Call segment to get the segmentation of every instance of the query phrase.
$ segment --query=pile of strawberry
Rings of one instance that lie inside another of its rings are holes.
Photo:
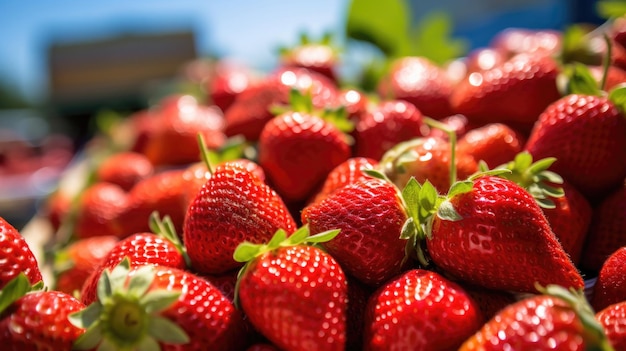
[[[73,198],[59,191],[50,200],[47,214],[58,233],[49,251],[54,253],[55,278],[42,290],[40,266],[25,241],[10,224],[0,220],[0,342],[5,350],[372,350],[626,350],[626,118],[626,34],[626,26],[613,21],[605,45],[586,61],[565,62],[563,32],[512,30],[501,33],[491,46],[445,68],[419,56],[395,59],[375,93],[343,86],[338,80],[337,56],[326,43],[305,42],[297,50],[286,51],[276,71],[260,76],[219,64],[205,87],[209,103],[187,95],[173,95],[125,120],[133,142],[95,159],[90,183]],[[585,290],[585,281],[596,286]]]

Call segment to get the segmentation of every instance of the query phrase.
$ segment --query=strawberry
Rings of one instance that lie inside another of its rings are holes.
[[[162,220],[159,218],[157,213],[153,213],[150,224],[151,224],[153,232],[137,233],[129,236],[124,239],[117,242],[102,259],[83,284],[80,296],[82,302],[88,305],[94,302],[97,297],[97,289],[99,280],[103,271],[107,269],[112,269],[125,259],[129,259],[129,264],[133,267],[147,264],[154,265],[159,265],[181,269],[188,269],[189,263],[184,248],[180,242],[170,219],[166,217]]]
[[[319,202],[333,193],[347,185],[352,184],[370,177],[363,171],[373,169],[378,166],[378,161],[370,158],[360,157],[351,157],[333,169],[327,176],[321,188],[316,194],[311,202],[311,203],[315,203]]]
[[[271,184],[286,202],[291,203],[303,201],[309,198],[332,170],[351,156],[351,151],[346,137],[340,129],[330,122],[311,112],[288,111],[283,113],[267,122],[263,128],[259,138],[258,147],[258,162],[265,171]]]
[[[13,279],[23,272],[26,276],[31,285],[42,281],[42,276],[37,259],[29,246],[28,242],[22,236],[18,230],[0,216],[0,290]]]
[[[344,350],[346,339],[347,284],[344,272],[332,256],[319,248],[305,244],[329,240],[339,232],[335,230],[310,236],[307,227],[302,227],[288,238],[285,230],[278,230],[268,244],[254,244],[245,242],[238,246],[234,255],[237,261],[246,263],[240,274],[237,293],[239,304],[248,317],[253,326],[274,344],[284,350]]]
[[[100,279],[97,300],[85,309],[69,316],[73,324],[88,330],[76,341],[75,348],[83,350],[92,348],[118,350],[154,349],[167,350],[244,350],[246,342],[246,332],[241,314],[219,290],[205,280],[187,271],[169,267],[148,265],[139,265],[131,268],[128,260],[124,260],[113,269],[104,270]]]
[[[67,351],[72,350],[73,343],[84,333],[84,329],[77,327],[69,323],[68,316],[73,313],[84,309],[85,305],[75,298],[65,293],[57,291],[42,291],[30,286],[29,279],[23,274],[19,274],[0,290],[0,342],[2,346],[2,350],[9,351],[38,350],[43,351]]]
[[[157,107],[153,113],[153,120],[154,126],[151,134],[145,143],[143,152],[153,165],[157,166],[185,164],[201,160],[197,148],[196,140],[198,132],[203,135],[211,149],[218,148],[226,142],[226,137],[223,132],[224,124],[224,116],[218,108],[199,104],[196,99],[188,95],[170,97],[161,101],[161,105]]]
[[[213,74],[207,81],[205,85],[210,101],[224,112],[229,108],[239,93],[245,90],[254,80],[252,73],[246,66],[233,60],[225,59],[219,59],[214,66]]]
[[[422,113],[412,104],[408,102],[400,100],[392,100],[390,101],[384,101],[371,108],[357,123],[353,133],[355,140],[354,151],[354,155],[379,160],[385,152],[400,142],[419,137],[425,134],[425,126],[422,121]]]
[[[96,180],[102,182],[106,182],[118,185],[125,191],[129,191],[133,186],[141,180],[153,175],[154,171],[153,165],[145,155],[135,152],[128,151],[124,152],[119,152],[109,156],[98,165],[96,172]]]
[[[250,86],[239,94],[225,114],[226,125],[225,132],[228,136],[242,135],[249,141],[257,141],[265,123],[275,117],[270,108],[274,106],[288,103],[291,89],[295,89],[301,92],[307,92],[311,95],[313,106],[320,109],[335,104],[339,93],[335,84],[326,77],[318,73],[302,68],[288,68],[282,67],[257,83]]]
[[[532,295],[506,307],[489,321],[477,332],[462,344],[458,351],[493,350],[601,350],[612,350],[603,328],[594,317],[593,311],[586,301],[583,292],[569,291],[562,287],[555,285],[551,285],[545,288],[545,292],[537,295]]]
[[[365,320],[364,349],[369,351],[380,350],[455,350],[469,337],[479,329],[482,323],[482,317],[476,304],[468,294],[457,284],[434,272],[421,269],[412,269],[386,283],[373,294],[368,303]]]
[[[563,40],[562,35],[559,31],[553,30],[541,30],[518,28],[508,28],[496,34],[496,36],[491,40],[490,47],[503,52],[508,56],[513,56],[520,53],[527,53],[546,56],[555,55],[559,53],[561,49]]]
[[[279,65],[283,67],[294,68],[304,68],[322,75],[336,83],[337,81],[337,71],[338,57],[337,50],[332,47],[332,36],[329,34],[324,35],[319,41],[315,41],[306,34],[302,34],[299,43],[292,47],[284,47],[280,49]]]
[[[626,282],[624,278],[626,275],[626,246],[623,246],[610,255],[601,267],[598,277],[594,286],[591,304],[597,312],[615,303],[626,301]]]
[[[76,291],[80,292],[84,283],[87,279],[118,241],[118,237],[110,235],[83,238],[75,241],[66,246],[60,251],[55,252],[54,256],[55,286],[55,290],[67,293],[72,294]]]
[[[525,139],[522,135],[505,124],[501,123],[490,123],[486,125],[469,131],[459,138],[457,152],[468,154],[473,156],[476,161],[484,161],[490,169],[500,165],[513,160],[516,155],[522,151],[525,143]]]
[[[72,196],[66,191],[58,189],[49,195],[42,207],[43,216],[48,219],[52,227],[52,230],[56,233],[64,222],[68,214],[71,213],[72,203]]]
[[[121,237],[126,235],[123,230],[123,224],[118,220],[121,214],[127,210],[128,199],[127,194],[122,188],[115,184],[106,182],[98,182],[91,185],[81,193],[79,199],[75,225],[75,234],[77,238],[84,238],[103,235],[110,235]]]
[[[425,115],[434,118],[439,119],[453,114],[449,101],[449,98],[452,93],[453,85],[444,69],[432,62],[428,58],[413,56],[406,56],[395,60],[391,63],[391,67],[386,76],[381,79],[377,89],[379,94],[383,99],[388,100],[393,99],[404,100],[412,104]]]
[[[516,294],[508,291],[500,290],[486,289],[482,287],[462,282],[457,282],[474,301],[481,312],[483,319],[483,323],[494,317],[500,310],[517,301]]]
[[[498,122],[513,125],[523,133],[528,132],[544,109],[561,96],[557,89],[556,79],[559,69],[556,62],[552,57],[527,54],[520,54],[487,71],[471,73],[457,86],[450,97],[451,105],[455,113],[465,114],[472,123],[489,123]]]
[[[429,180],[440,193],[445,193],[450,186],[450,165],[455,163],[459,179],[465,179],[478,170],[478,165],[472,156],[461,151],[452,155],[450,142],[446,139],[434,137],[423,137],[400,143],[388,151],[381,159],[381,168],[389,179],[400,188],[404,187],[412,176],[420,183]]]
[[[403,226],[407,219],[401,195],[395,186],[388,181],[370,177],[361,181],[345,186],[318,203],[305,207],[301,215],[303,224],[307,224],[313,234],[337,228],[341,230],[340,234],[334,239],[323,244],[324,248],[340,263],[346,272],[366,284],[372,286],[379,286],[387,280],[401,272],[405,259],[406,238],[401,238]]]
[[[570,94],[550,105],[541,115],[531,134],[525,147],[535,158],[555,157],[557,160],[551,169],[559,174],[590,199],[604,196],[612,189],[616,188],[626,177],[626,157],[626,119],[608,97],[578,94]]]
[[[468,131],[473,129],[478,126],[471,125],[468,120],[464,115],[456,114],[440,119],[439,122],[443,123],[447,130],[454,132],[457,140],[467,133]],[[448,140],[448,134],[444,130],[436,128],[430,128],[429,133],[425,136],[430,137],[442,138]]]
[[[608,69],[606,76],[604,85],[604,89],[608,91],[618,86],[618,85],[626,82],[626,70],[622,68],[615,66],[610,65]],[[604,72],[604,68],[601,66],[590,66],[589,68],[593,76],[599,85],[602,83]]]
[[[580,288],[584,286],[583,279],[552,231],[545,216],[533,197],[523,188],[512,181],[497,176],[479,174],[476,179],[456,183],[443,201],[435,199],[435,195],[425,195],[419,194],[420,198],[431,197],[429,203],[433,205],[423,206],[422,211],[432,211],[438,213],[431,218],[430,232],[427,232],[426,246],[433,263],[447,273],[458,278],[487,288],[520,292],[536,292],[535,283],[546,284],[557,284],[567,287]],[[519,270],[511,267],[526,267]],[[440,202],[439,208],[433,204]]]
[[[606,335],[612,345],[614,350],[626,350],[626,333],[624,330],[624,325],[626,325],[626,300],[609,306],[597,312],[595,316],[604,329]]]
[[[297,225],[280,196],[254,173],[236,164],[227,162],[216,167],[211,176],[189,205],[184,222],[183,238],[193,269],[204,274],[220,274],[241,266],[241,264],[233,260],[232,255],[238,244],[246,240],[256,243],[265,242],[281,227],[291,234]]]
[[[362,90],[353,88],[348,88],[340,90],[338,97],[338,102],[335,104],[346,109],[348,119],[356,123],[367,113],[368,107],[370,103],[370,99]]]
[[[466,67],[467,73],[486,71],[500,65],[507,60],[509,53],[503,50],[490,47],[482,47],[472,50],[466,57],[464,62]]]
[[[280,351],[279,349],[274,346],[270,344],[264,343],[259,343],[252,345],[248,348],[247,347],[246,351]]]
[[[593,210],[591,223],[583,249],[581,257],[581,267],[590,272],[598,272],[607,258],[622,246],[626,246],[626,181],[624,185],[602,200]]]

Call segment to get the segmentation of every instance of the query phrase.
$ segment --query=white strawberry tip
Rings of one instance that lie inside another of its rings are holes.
[[[154,278],[154,266],[149,265],[138,267],[129,279],[130,263],[127,257],[112,270],[105,270],[98,282],[97,292],[97,301],[80,311],[72,314],[68,318],[73,325],[87,330],[75,342],[74,349],[81,350],[97,349],[102,350],[160,350],[159,343],[176,344],[187,344],[190,340],[184,330],[168,319],[160,315],[162,311],[168,308],[179,299],[181,292],[168,290],[149,290]]]

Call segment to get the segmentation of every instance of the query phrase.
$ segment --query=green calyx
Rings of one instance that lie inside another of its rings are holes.
[[[181,241],[177,233],[174,225],[172,221],[170,216],[166,215],[161,219],[159,215],[158,211],[153,211],[150,216],[149,221],[149,226],[152,232],[161,237],[171,242],[176,247],[183,257],[184,260],[187,267],[191,267],[191,261],[188,255],[185,247]]]
[[[131,350],[152,351],[161,349],[159,343],[178,344],[187,344],[190,340],[186,333],[177,325],[159,314],[178,300],[181,291],[159,290],[149,290],[154,278],[154,267],[149,265],[139,267],[129,278],[130,268],[130,261],[126,258],[112,270],[105,270],[98,282],[97,291],[97,301],[93,303],[84,309],[69,316],[70,322],[77,327],[86,329],[86,332],[77,339],[74,345],[74,349],[81,350],[97,349],[98,351],[121,350]]]
[[[533,162],[533,157],[529,152],[523,151],[516,155],[515,159],[494,169],[502,169],[511,171],[498,175],[516,183],[528,191],[542,208],[550,209],[555,207],[554,199],[564,196],[563,188],[557,185],[563,184],[563,178],[556,173],[548,170],[551,165],[556,161],[556,158],[550,157]],[[481,170],[486,171],[487,167],[485,163],[481,161],[480,166]]]
[[[43,280],[33,285],[32,285],[24,272],[21,272],[6,284],[0,291],[0,315],[11,305],[16,301],[30,292],[41,291],[44,289],[44,285]]]
[[[534,287],[542,294],[552,296],[560,299],[567,303],[574,311],[580,320],[584,328],[584,337],[587,350],[608,351],[614,351],[606,335],[603,327],[595,317],[595,313],[586,298],[583,291],[571,288],[567,289],[561,286],[552,284],[544,287],[536,283]]]

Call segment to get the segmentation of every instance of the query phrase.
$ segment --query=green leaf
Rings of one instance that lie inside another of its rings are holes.
[[[148,336],[144,337],[143,337],[139,343],[136,348],[136,351],[161,351],[161,348],[158,342],[155,338]]]
[[[120,351],[118,345],[116,345],[113,341],[108,339],[109,338],[103,338],[101,342],[98,346],[97,351]]]
[[[144,308],[145,312],[149,314],[162,311],[170,307],[175,302],[179,299],[181,293],[180,291],[176,291],[160,289],[160,290],[151,291],[144,295],[140,298],[139,302]]]
[[[596,11],[601,17],[606,19],[622,17],[626,14],[626,2],[622,0],[601,0],[596,3]]]
[[[591,73],[587,66],[578,62],[574,62],[565,68],[564,73],[569,78],[568,89],[568,93],[598,96],[602,94],[598,83]]]
[[[131,296],[139,297],[144,295],[148,290],[153,281],[154,277],[154,266],[150,265],[145,265],[138,268],[130,279],[128,284],[127,293]]]
[[[548,185],[544,183],[540,183],[536,185],[541,189],[541,191],[546,195],[551,197],[556,198],[564,196],[564,191],[562,187],[555,187]]]
[[[533,174],[545,171],[546,170],[556,161],[556,158],[552,157],[548,157],[543,159],[542,159],[535,162],[531,164],[527,171]]]
[[[407,53],[409,45],[410,11],[406,1],[400,0],[390,0],[386,1],[372,0],[352,0],[349,5],[346,23],[346,38],[368,42],[379,48],[387,57],[401,56]]]
[[[404,223],[402,228],[401,231],[400,239],[408,239],[416,236],[417,231],[418,233],[417,225],[412,217],[409,217]]]
[[[452,18],[446,12],[433,12],[424,17],[422,21],[412,30],[412,37],[409,55],[425,57],[438,64],[443,64],[453,59],[464,56],[468,49],[468,43],[463,40],[457,39],[452,39],[451,35],[453,28]]]
[[[468,180],[464,181],[458,181],[454,183],[453,184],[449,190],[447,196],[449,198],[451,198],[457,195],[458,195],[472,191],[473,187],[473,182]]]
[[[554,172],[550,171],[544,171],[539,174],[535,175],[536,179],[535,179],[537,183],[541,183],[548,182],[556,184],[563,184],[564,181],[562,177],[558,174]]]
[[[72,350],[92,350],[103,340],[102,329],[99,323],[97,322],[89,327],[85,332],[76,339],[73,345]]]
[[[522,151],[516,155],[513,162],[512,163],[512,170],[522,173],[527,169],[528,169],[532,166],[533,162],[533,158],[531,154],[527,151]]]
[[[99,301],[104,301],[108,298],[113,295],[113,288],[111,282],[111,276],[110,278],[111,270],[105,269],[102,274],[98,281],[97,286],[97,295]]]
[[[156,339],[162,342],[172,344],[185,344],[191,342],[188,336],[184,330],[176,324],[169,320],[163,317],[157,316],[149,319],[148,329],[148,333]]]
[[[389,178],[382,172],[378,170],[374,169],[367,169],[363,168],[362,171],[365,174],[373,178],[384,180],[390,182]]]
[[[503,168],[497,168],[483,172],[478,172],[469,177],[468,180],[472,181],[484,176],[499,176],[512,173],[513,172],[509,169]]]
[[[440,219],[451,221],[457,221],[462,219],[462,217],[455,209],[452,203],[451,202],[446,200],[442,202],[438,208],[437,214]]]
[[[281,243],[285,241],[287,238],[287,232],[283,229],[281,228],[276,231],[268,243],[267,246],[270,250],[272,250],[279,247]],[[297,235],[297,231],[292,234],[292,236]],[[305,238],[307,233],[304,233]],[[297,240],[295,237],[293,240]],[[298,235],[302,236],[302,234]]]
[[[327,242],[332,240],[340,233],[340,229],[335,229],[333,230],[325,231],[308,237],[306,240],[309,243],[322,243]]]
[[[608,99],[624,114],[626,111],[626,83],[623,83],[610,90]]]
[[[435,206],[438,196],[436,188],[427,180],[422,186],[419,195],[419,204],[421,213],[426,214],[430,214],[435,210]]]
[[[422,187],[417,180],[413,177],[411,177],[405,186],[402,191],[402,197],[404,201],[409,217],[416,219],[418,218],[419,204],[420,199],[419,198]]]
[[[0,292],[0,313],[5,310],[12,304],[31,290],[30,282],[27,276],[22,271],[18,275],[7,283]]]
[[[535,200],[540,207],[543,208],[548,209],[552,209],[556,207],[556,206],[553,200],[546,198],[535,197]]]
[[[238,245],[233,254],[233,259],[238,262],[246,262],[250,261],[256,257],[260,253],[262,245],[255,244],[245,241]]]
[[[308,225],[305,225],[299,228],[286,239],[287,241],[287,245],[295,245],[300,244],[306,241],[310,234],[310,231]]]
[[[102,311],[102,304],[96,302],[91,304],[85,308],[69,315],[68,319],[70,323],[77,327],[86,329],[89,328],[96,323],[99,319],[101,315]]]

